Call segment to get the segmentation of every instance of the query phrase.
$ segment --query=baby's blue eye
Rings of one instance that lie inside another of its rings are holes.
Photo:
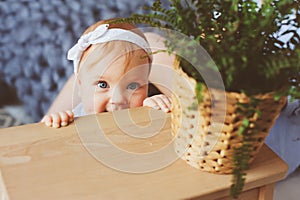
[[[127,89],[134,90],[138,89],[141,85],[139,83],[135,82],[131,83],[127,86]]]
[[[108,88],[108,83],[105,81],[98,81],[100,82],[96,85],[100,88]]]

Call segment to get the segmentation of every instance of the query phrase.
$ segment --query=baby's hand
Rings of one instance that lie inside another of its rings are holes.
[[[147,106],[158,110],[163,110],[165,112],[170,112],[171,110],[171,98],[167,97],[166,95],[160,94],[159,95],[155,95],[147,98],[143,101],[143,106]]]
[[[74,115],[72,111],[68,110],[69,111],[64,111],[55,113],[53,114],[49,114],[43,117],[44,118],[40,121],[44,123],[45,123],[46,126],[51,127],[57,128],[66,126],[71,122],[74,120]]]

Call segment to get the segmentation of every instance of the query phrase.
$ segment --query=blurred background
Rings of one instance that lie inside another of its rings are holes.
[[[74,45],[84,30],[90,25],[99,20],[115,17],[125,17],[129,16],[133,13],[145,13],[142,5],[151,5],[155,0],[141,0],[137,1],[129,0],[53,0],[5,0],[0,2],[0,126],[4,127],[34,122],[38,122],[46,112],[60,90],[73,71],[72,64],[66,57],[68,49]]]
[[[47,111],[53,101],[69,77],[73,72],[72,62],[68,61],[66,57],[68,49],[74,45],[84,30],[90,25],[99,20],[115,17],[125,17],[129,16],[133,13],[145,13],[146,11],[142,9],[143,5],[151,5],[155,0],[0,0],[0,128],[14,126],[29,123],[38,122]],[[287,179],[277,184],[276,186],[274,199],[299,199],[300,193],[298,189],[300,182],[300,169],[299,169]],[[168,0],[163,0],[164,4]]]

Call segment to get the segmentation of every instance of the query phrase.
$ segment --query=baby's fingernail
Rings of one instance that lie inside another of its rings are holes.
[[[53,124],[54,129],[55,128],[59,128],[60,127],[59,124],[55,123],[56,124]]]
[[[51,125],[51,122],[46,122],[45,125],[49,127],[51,127],[52,123]]]
[[[63,122],[62,121],[61,126],[67,126],[69,124],[67,122]]]

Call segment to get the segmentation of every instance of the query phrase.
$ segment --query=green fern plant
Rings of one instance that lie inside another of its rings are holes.
[[[148,14],[133,14],[131,17],[120,20],[137,24],[146,24],[151,26],[170,29],[181,32],[200,44],[208,53],[212,58],[218,70],[221,74],[226,90],[236,92],[243,92],[250,96],[257,94],[271,92],[276,92],[276,98],[289,95],[291,99],[300,97],[300,0],[264,0],[260,6],[255,0],[169,0],[170,6],[163,7],[161,0],[156,0],[152,5],[144,8],[150,11]],[[235,150],[235,155],[234,159],[235,167],[233,171],[233,182],[231,190],[231,196],[236,199],[241,191],[242,191],[245,179],[245,171],[248,167],[247,163],[251,149],[248,142],[253,139],[247,133],[248,128],[247,117],[241,126],[240,135],[244,138],[244,142],[241,148]],[[204,83],[201,76],[196,72],[191,64],[182,58],[180,58],[181,65],[184,71],[197,80],[198,83]],[[255,100],[246,107],[251,108],[249,116],[253,115],[253,112],[260,112],[255,109]],[[189,47],[181,51],[190,51],[184,54],[196,59],[198,59]],[[169,50],[175,49],[176,42],[171,42],[167,43]],[[201,101],[201,90],[197,91],[197,86],[196,93],[199,101]],[[281,40],[284,36],[285,41]]]
[[[167,28],[178,31],[192,38],[196,41],[200,43],[213,59],[221,74],[227,91],[242,91],[250,95],[272,91],[280,91],[285,95],[300,96],[300,89],[297,87],[300,82],[298,73],[300,68],[299,60],[300,54],[300,35],[299,31],[300,23],[300,0],[264,0],[264,3],[260,6],[253,0],[169,0],[171,6],[164,8],[160,0],[156,0],[151,7],[144,7],[152,12],[148,14],[135,14],[124,20],[139,24],[147,24],[151,26]],[[184,67],[188,71],[192,68],[186,64]],[[287,30],[281,31],[282,26],[288,27]],[[197,77],[195,72],[195,79],[201,81],[201,77]],[[283,37],[287,37],[285,42],[281,41]],[[168,46],[172,49],[172,43]]]

